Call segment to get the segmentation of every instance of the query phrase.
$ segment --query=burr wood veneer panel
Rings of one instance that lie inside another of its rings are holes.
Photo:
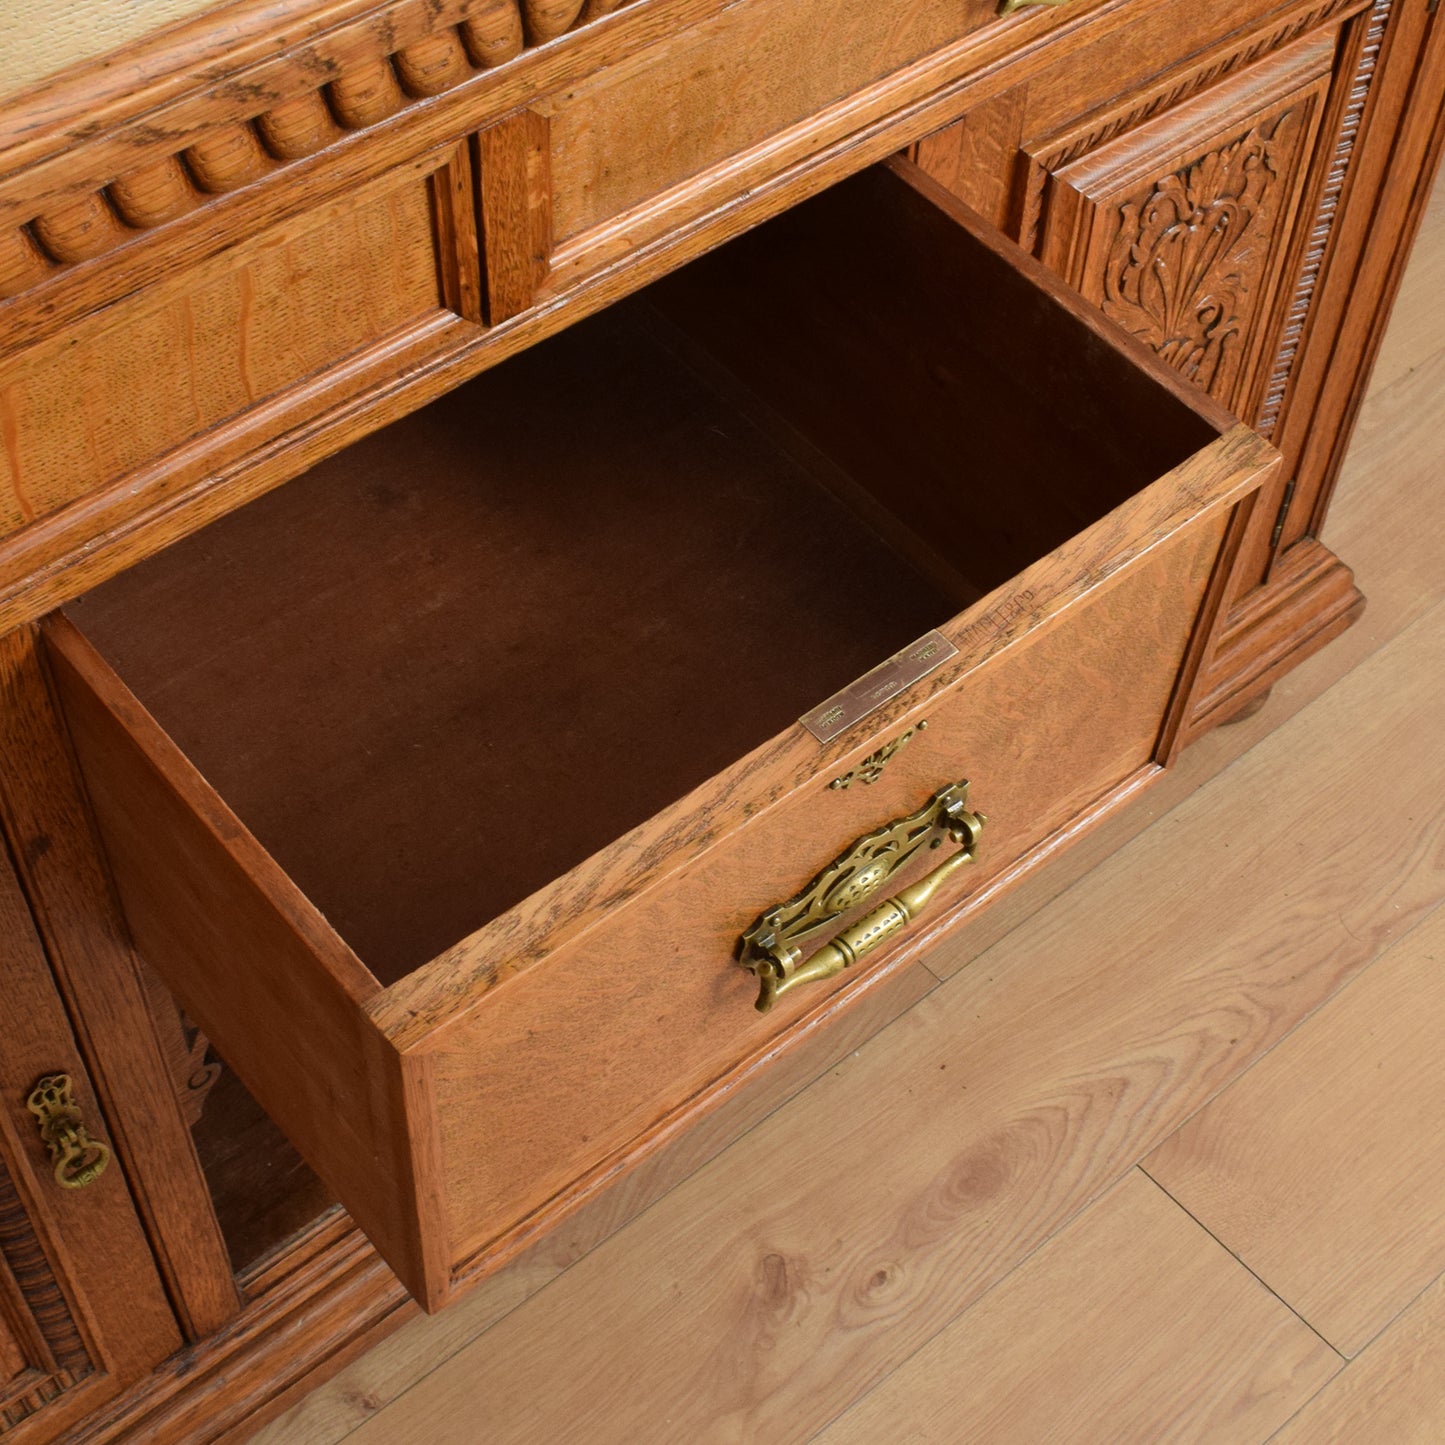
[[[819,0],[803,7],[790,0],[760,0],[729,8],[668,44],[567,90],[552,100],[552,162],[555,236],[559,243],[710,167],[995,20],[995,0],[927,0],[901,8],[869,0]]]

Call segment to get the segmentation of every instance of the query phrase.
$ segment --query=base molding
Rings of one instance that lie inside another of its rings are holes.
[[[246,1285],[249,1303],[229,1325],[177,1354],[68,1437],[76,1445],[109,1445],[144,1441],[148,1445],[237,1445],[418,1310],[367,1240],[340,1209],[322,1217]]]
[[[1307,536],[1280,556],[1267,583],[1247,595],[1231,614],[1217,647],[1202,676],[1196,705],[1187,730],[1189,739],[1236,718],[1289,671],[1347,629],[1362,613],[1365,603],[1349,567],[1317,539]]]

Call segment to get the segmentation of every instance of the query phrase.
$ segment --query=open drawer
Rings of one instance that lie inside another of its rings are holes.
[[[428,1309],[545,1228],[912,952],[963,910],[978,906],[1167,763],[1251,507],[1275,454],[901,161],[856,176],[629,300],[512,360],[98,588],[44,625],[55,678],[136,945]]]

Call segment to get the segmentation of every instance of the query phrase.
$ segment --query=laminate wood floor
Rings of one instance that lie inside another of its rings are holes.
[[[1104,830],[1038,895],[924,960],[867,1019],[880,1030],[810,1083],[795,1077],[634,1186],[605,1217],[557,1237],[435,1320],[416,1318],[254,1437],[259,1445],[618,1445],[756,1441],[859,1445],[928,1442],[1445,1442],[1445,1127],[1441,1126],[1445,1026],[1445,510],[1445,296],[1445,190],[1428,218],[1326,534],[1355,568],[1371,607],[1352,632],[1282,682],[1261,715],[1203,738],[1147,802]]]

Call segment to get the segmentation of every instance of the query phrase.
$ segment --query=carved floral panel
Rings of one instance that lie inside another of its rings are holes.
[[[1329,80],[1334,40],[1313,36],[1234,74],[1222,84],[1072,159],[1050,175],[1041,246],[1043,258],[1119,324],[1148,343],[1165,361],[1239,414],[1254,419],[1277,345],[1282,309],[1290,293],[1303,194]]]
[[[1304,117],[1297,108],[1253,128],[1236,140],[1163,177],[1144,194],[1118,205],[1118,231],[1104,269],[1102,306],[1108,316],[1148,342],[1170,365],[1223,400],[1231,399],[1269,280],[1266,267],[1282,200],[1281,181],[1297,148]]]

